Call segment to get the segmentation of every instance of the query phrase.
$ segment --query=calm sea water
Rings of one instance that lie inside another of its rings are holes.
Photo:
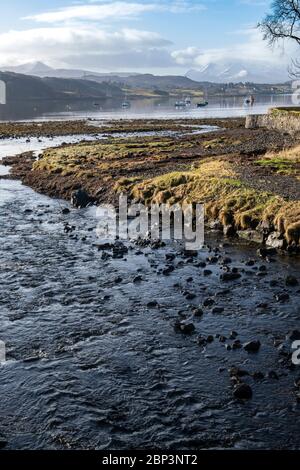
[[[106,100],[105,102],[81,101],[83,100],[70,102],[63,101],[26,101],[5,105],[0,105],[0,121],[13,120],[30,120],[35,119],[39,120],[58,119],[84,119],[88,118],[103,119],[117,119],[128,118],[132,119],[141,118],[155,118],[160,119],[169,118],[173,119],[185,117],[188,118],[203,118],[244,116],[248,114],[263,114],[272,106],[292,106],[292,94],[286,94],[284,95],[259,95],[255,97],[255,103],[253,107],[245,106],[244,101],[245,98],[240,96],[232,97],[215,97],[209,99],[209,105],[205,108],[197,108],[197,103],[200,99],[194,98],[191,105],[183,108],[175,108],[176,99],[152,99],[132,100],[128,109],[122,109],[122,100]]]

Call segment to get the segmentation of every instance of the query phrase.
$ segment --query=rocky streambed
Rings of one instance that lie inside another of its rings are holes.
[[[112,245],[103,245],[96,236],[96,208],[74,209],[66,202],[38,194],[15,180],[0,179],[1,305],[0,338],[6,345],[6,361],[0,365],[1,416],[0,423],[0,445],[5,449],[126,449],[134,448],[189,449],[231,448],[236,449],[299,449],[299,382],[300,368],[292,363],[292,342],[299,337],[299,259],[295,256],[278,256],[272,251],[257,251],[257,246],[242,242],[229,244],[219,235],[208,235],[205,248],[198,253],[188,253],[178,244],[116,242]]]

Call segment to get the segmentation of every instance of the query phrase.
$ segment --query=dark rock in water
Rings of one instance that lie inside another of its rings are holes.
[[[165,256],[166,259],[170,261],[174,260],[176,257],[177,256],[173,253],[167,253]]]
[[[158,306],[158,302],[156,301],[150,301],[149,303],[148,301],[147,307],[150,308],[154,308]]]
[[[279,378],[276,372],[272,370],[268,372],[267,375],[268,378],[278,380]]]
[[[203,275],[206,277],[212,275],[212,271],[207,269],[206,268],[203,272]]]
[[[255,260],[251,259],[249,259],[249,260],[245,262],[245,265],[249,267],[251,267],[255,265],[256,264]]]
[[[203,305],[203,306],[207,307],[211,306],[216,302],[213,299],[209,298],[208,298],[204,300]]]
[[[241,369],[237,367],[233,366],[228,370],[229,374],[231,377],[234,376],[241,377],[245,376],[249,376],[249,375],[248,371]]]
[[[275,248],[261,248],[257,250],[257,253],[260,257],[265,258],[269,256],[276,255],[277,252]]]
[[[217,307],[219,306],[215,307],[214,307],[212,311],[213,314],[219,314],[223,312],[224,310],[224,308],[222,307]]]
[[[220,276],[221,281],[226,282],[227,282],[239,279],[241,276],[241,274],[240,273],[232,272],[227,272],[229,273],[225,273]]]
[[[128,253],[128,248],[121,242],[116,242],[114,246],[113,247],[113,258],[118,259],[120,259],[124,257],[124,255]]]
[[[251,399],[253,394],[252,390],[250,386],[246,384],[238,384],[240,385],[236,385],[233,392],[234,397],[240,399]]]
[[[293,330],[289,332],[286,338],[291,341],[296,341],[300,340],[300,331],[298,330]]]
[[[197,342],[199,346],[206,346],[207,342],[206,338],[202,337],[204,336],[199,335],[197,339]]]
[[[187,320],[183,320],[185,321],[176,321],[175,326],[174,326],[176,331],[179,331],[183,333],[184,334],[191,334],[195,331],[195,327],[194,324]]]
[[[224,236],[228,237],[229,238],[235,237],[236,235],[236,231],[233,225],[228,225],[224,226],[223,230]]]
[[[259,340],[253,340],[255,341],[250,341],[244,344],[243,347],[247,352],[258,352],[261,346],[261,344]]]
[[[256,380],[261,380],[265,378],[263,377],[265,377],[263,373],[259,371],[255,372],[252,375],[253,379]]]
[[[220,264],[225,265],[231,264],[232,263],[232,259],[228,257],[226,257],[222,259],[220,263]]]
[[[212,343],[214,341],[214,337],[211,335],[209,335],[206,339],[206,340],[208,343]]]
[[[70,213],[70,209],[66,208],[62,209],[62,214],[64,214],[65,215]]]
[[[232,351],[232,346],[230,344],[226,344],[225,346],[226,350],[230,351],[231,349]]]
[[[236,350],[237,349],[241,349],[242,345],[240,341],[241,340],[235,340],[232,345],[232,349]]]
[[[211,264],[216,264],[218,261],[218,257],[214,256],[210,257],[208,257],[207,260],[208,263]]]
[[[279,293],[275,295],[275,298],[277,302],[284,302],[289,300],[289,298],[290,298],[288,293]]]
[[[185,249],[187,250],[183,250],[182,255],[186,258],[191,258],[198,257],[198,251],[194,250],[189,250]]]
[[[238,335],[239,334],[235,331],[231,331],[230,334],[229,338],[232,339],[236,339]]]
[[[163,269],[162,274],[166,276],[167,276],[173,272],[175,268],[173,267],[175,266],[167,266],[167,267]]]
[[[206,266],[206,262],[202,261],[198,263],[197,266],[201,268],[205,268]]]
[[[287,286],[289,286],[294,287],[299,285],[299,283],[296,277],[291,275],[287,276],[287,277],[285,282]]]
[[[138,283],[142,281],[142,276],[138,275],[139,276],[136,276],[133,280],[134,283]]]
[[[201,308],[196,308],[192,310],[192,312],[195,318],[196,317],[202,317],[204,312],[203,311]]]
[[[196,298],[196,295],[193,293],[187,293],[185,296],[186,299],[188,300],[192,300]]]
[[[115,284],[120,284],[123,280],[124,279],[120,276],[119,276],[115,278],[114,281]]]
[[[88,193],[84,190],[83,189],[79,189],[71,193],[71,203],[74,207],[79,208],[84,208],[90,205],[94,202],[94,199],[90,197]]]

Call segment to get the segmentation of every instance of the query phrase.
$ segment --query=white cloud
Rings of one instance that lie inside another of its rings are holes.
[[[243,39],[228,47],[203,50],[195,47],[189,47],[184,49],[173,51],[172,56],[177,63],[182,66],[193,67],[203,66],[210,62],[231,61],[241,60],[246,61],[260,61],[263,63],[275,64],[279,65],[281,63],[283,66],[289,63],[291,58],[296,52],[295,46],[290,43],[272,50],[268,46],[263,40],[261,33],[255,28],[250,28],[236,33]]]
[[[89,25],[89,27],[80,27],[74,28],[65,26],[61,27],[38,28],[21,31],[11,31],[0,34],[0,53],[2,64],[20,63],[35,60],[45,61],[49,63],[62,63],[67,62],[71,56],[73,61],[77,61],[78,67],[90,57],[90,62],[95,61],[99,62],[100,57],[110,57],[110,62],[113,62],[114,58],[117,66],[117,57],[125,53],[129,61],[131,53],[135,58],[138,54],[141,60],[143,54],[149,54],[149,51],[155,51],[164,50],[165,46],[170,46],[171,42],[163,38],[158,33],[131,29],[125,29],[115,32],[109,32]],[[132,65],[128,62],[128,69]]]
[[[138,16],[140,14],[149,11],[153,11],[158,7],[154,4],[129,3],[125,2],[115,2],[113,3],[108,3],[101,5],[88,5],[90,4],[72,6],[63,8],[56,10],[25,17],[26,20],[33,20],[37,22],[44,22],[48,23],[63,22],[71,20],[86,20],[97,21],[109,18],[116,19],[121,19]]]
[[[193,2],[185,0],[176,0],[178,1],[144,3],[120,1],[103,3],[99,5],[89,4],[76,5],[62,8],[55,10],[28,16],[22,19],[31,20],[36,22],[53,23],[65,22],[75,20],[84,21],[82,20],[97,21],[101,21],[106,19],[115,20],[135,18],[143,13],[150,12],[160,12],[164,11],[174,13],[180,13],[189,12],[195,10],[204,10],[205,6],[201,4],[196,4]]]

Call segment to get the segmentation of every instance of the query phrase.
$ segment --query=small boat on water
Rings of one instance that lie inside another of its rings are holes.
[[[125,109],[131,108],[130,107],[131,105],[129,101],[124,101],[122,104],[122,108]]]
[[[176,101],[175,103],[175,107],[177,108],[181,108],[186,107],[186,105],[185,101]]]
[[[185,105],[188,106],[192,105],[191,104],[191,98],[190,97],[186,97],[184,101],[185,101]]]
[[[202,101],[204,102],[197,103],[197,108],[200,108],[205,107],[209,104],[208,103],[207,101]]]
[[[245,106],[253,106],[255,101],[255,99],[253,95],[252,95],[248,97],[247,97],[244,102]]]

